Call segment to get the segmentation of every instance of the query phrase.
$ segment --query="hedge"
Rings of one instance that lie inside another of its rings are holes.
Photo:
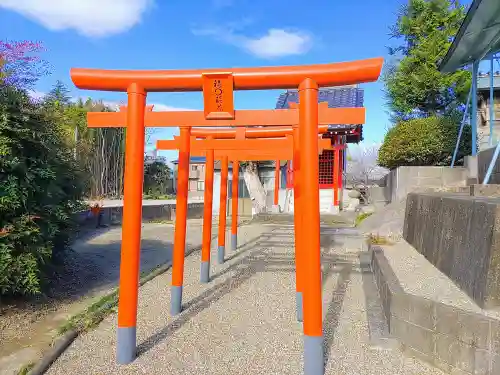
[[[33,102],[24,91],[0,84],[0,295],[35,294],[42,290],[44,273],[57,251],[63,249],[67,243],[72,227],[71,215],[81,198],[80,174],[70,150],[64,143],[62,133],[56,124],[51,122],[41,106]]]
[[[381,166],[391,169],[401,166],[431,166],[450,165],[456,143],[459,130],[459,122],[456,117],[434,117],[421,118],[405,121],[401,121],[389,130],[379,151],[378,162]],[[463,163],[464,156],[471,154],[471,126],[465,125],[463,131],[456,162],[457,166]]]

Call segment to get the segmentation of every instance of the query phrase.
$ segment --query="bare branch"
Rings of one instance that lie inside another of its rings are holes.
[[[346,174],[347,182],[354,184],[363,184],[367,185],[371,183],[371,181],[381,179],[387,172],[387,170],[377,165],[378,153],[380,145],[378,144],[371,145],[361,145],[350,149],[351,160],[347,164],[347,169]]]

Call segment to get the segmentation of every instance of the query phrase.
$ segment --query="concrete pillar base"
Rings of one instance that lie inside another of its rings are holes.
[[[272,208],[272,213],[280,213],[280,206],[278,205],[273,205]]]
[[[234,251],[236,251],[238,246],[237,241],[237,234],[231,234],[231,249]]]
[[[210,261],[202,261],[201,263],[200,282],[203,283],[208,283],[210,280]]]
[[[303,297],[302,292],[296,292],[296,311],[297,321],[302,322],[303,320]]]
[[[465,156],[464,163],[467,173],[467,180],[470,181],[476,181],[481,182],[483,181],[478,181],[479,176],[478,169],[478,158],[476,154],[476,156],[468,155],[469,156]]]
[[[335,215],[340,213],[340,206],[337,206],[332,204],[330,207],[330,213]]]
[[[324,355],[323,340],[323,336],[310,336],[304,335],[304,375],[324,375]]]
[[[218,264],[222,264],[224,263],[225,253],[225,246],[219,246],[218,249]]]
[[[181,286],[172,286],[171,289],[171,315],[174,316],[179,314],[182,310],[182,293],[183,287]]]
[[[118,327],[117,332],[117,363],[121,365],[125,365],[131,363],[135,359],[136,355],[136,327]]]

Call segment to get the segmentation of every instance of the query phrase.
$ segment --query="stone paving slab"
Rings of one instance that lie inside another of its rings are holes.
[[[248,242],[236,252],[226,252],[231,258],[222,266],[212,264],[213,281],[206,286],[199,283],[199,253],[192,254],[185,261],[184,310],[177,318],[169,315],[171,273],[167,272],[144,285],[140,290],[138,321],[139,356],[131,365],[119,367],[115,364],[116,314],[108,317],[95,329],[81,336],[55,363],[47,374],[190,374],[302,374],[302,327],[295,319],[294,259],[292,229],[269,225],[249,224],[240,228],[239,235],[240,242]],[[385,350],[374,345],[370,337],[372,332],[366,307],[374,304],[366,299],[378,299],[376,295],[365,296],[365,283],[372,275],[359,265],[360,243],[343,237],[341,231],[330,235],[332,246],[323,237],[323,285],[326,374],[338,375],[365,374],[411,375],[443,374],[420,361],[402,356],[399,350]],[[212,259],[216,259],[216,245],[212,251]]]

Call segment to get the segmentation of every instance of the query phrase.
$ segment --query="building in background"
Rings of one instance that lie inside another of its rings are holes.
[[[495,70],[493,77],[493,91],[494,95],[493,102],[494,107],[493,128],[493,134],[492,143],[490,146],[489,134],[490,136],[490,88],[490,72],[485,73],[479,72],[478,79],[478,86],[477,90],[478,94],[478,112],[477,116],[478,136],[477,138],[480,151],[497,144],[500,140],[500,72]]]
[[[364,91],[356,85],[348,85],[340,87],[334,87],[320,88],[317,102],[328,102],[328,108],[351,107],[363,107],[364,97]],[[320,156],[319,165],[319,177],[320,189],[332,189],[334,184],[333,179],[334,150],[324,150]],[[323,135],[323,138],[332,138],[339,134],[345,134],[345,143],[357,143],[363,140],[362,131],[362,124],[355,125],[335,124],[331,124],[329,132]],[[290,102],[298,102],[298,90],[288,90],[279,96],[275,109],[284,109],[289,107]],[[288,187],[291,188],[291,168],[289,168],[288,179]],[[346,164],[345,153],[342,153],[340,162]]]
[[[190,160],[189,172],[188,193],[188,199],[203,199],[204,193],[205,169],[205,164],[206,162],[205,157],[191,157]],[[177,181],[178,159],[171,162],[174,167],[174,192],[177,188]]]
[[[332,206],[337,205],[334,201],[334,150],[324,150],[319,157],[319,176],[320,198],[320,210],[323,212],[332,212]],[[328,87],[319,89],[318,102],[327,102],[329,108],[350,107],[363,107],[364,99],[364,90],[355,85],[347,85],[340,87]],[[358,143],[364,139],[362,134],[363,124],[330,124],[328,133],[323,134],[323,138],[328,138],[332,139],[341,137],[343,143]],[[288,90],[279,96],[275,109],[282,109],[289,108],[289,104],[298,102],[298,90]],[[288,160],[287,165],[286,181],[288,190],[293,188],[293,164]],[[342,167],[345,172],[347,164],[346,150],[340,153],[339,162]],[[293,198],[285,198],[283,194],[283,199],[280,194],[280,206],[286,208],[293,206],[287,202]],[[339,177],[338,186],[345,186],[343,174],[340,172]],[[344,199],[343,188],[342,188],[339,195],[341,203]]]

